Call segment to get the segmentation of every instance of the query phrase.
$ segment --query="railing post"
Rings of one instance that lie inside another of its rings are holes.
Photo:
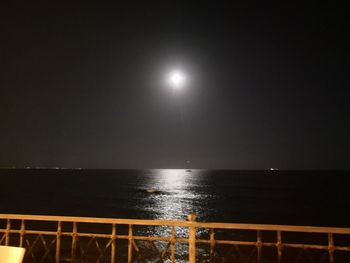
[[[215,232],[213,228],[211,228],[210,231],[210,259],[213,260],[215,251]]]
[[[283,249],[282,238],[281,231],[277,231],[277,245],[278,259],[278,263],[281,263],[282,261],[282,247]]]
[[[5,246],[9,246],[10,241],[10,237],[11,223],[10,219],[7,219],[6,229],[5,236]]]
[[[111,243],[111,263],[115,263],[116,241],[115,242],[116,238],[116,224],[112,224],[112,231],[111,240],[112,238]]]
[[[25,232],[25,221],[23,220],[21,220],[21,224],[20,235],[20,242],[19,246],[22,247],[23,247],[23,244]]]
[[[172,226],[171,231],[171,241],[170,239],[171,245],[171,262],[174,263],[175,263],[175,228],[176,227]]]
[[[77,237],[77,222],[73,222],[72,240],[71,256],[72,260],[73,263],[76,262],[76,253]]]
[[[56,249],[55,262],[58,263],[60,262],[60,255],[61,239],[62,230],[61,227],[61,221],[58,221],[57,231],[56,238]]]
[[[196,229],[194,225],[196,217],[195,214],[191,214],[187,217],[190,222],[191,223],[189,227],[189,263],[195,263],[196,261]]]
[[[257,244],[256,242],[257,250],[257,262],[260,263],[261,263],[261,256],[262,246],[261,231],[259,230],[257,230]]]
[[[329,258],[329,262],[332,263],[334,262],[334,248],[333,235],[334,234],[330,233],[328,235],[328,246]]]
[[[132,263],[132,252],[133,238],[133,234],[132,225],[130,224],[129,223],[128,239],[128,263]]]

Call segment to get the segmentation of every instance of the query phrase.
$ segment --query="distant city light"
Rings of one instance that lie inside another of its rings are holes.
[[[183,87],[186,81],[186,77],[185,77],[184,73],[183,73],[179,70],[174,70],[170,72],[168,76],[168,81],[172,88],[179,89]]]

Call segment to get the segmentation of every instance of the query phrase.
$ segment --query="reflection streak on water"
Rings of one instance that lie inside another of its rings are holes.
[[[148,193],[146,197],[148,206],[142,208],[152,212],[154,219],[186,220],[188,215],[194,212],[194,201],[204,198],[200,194],[190,189],[191,181],[194,176],[198,175],[198,171],[193,171],[189,172],[182,169],[169,169],[165,170],[149,170],[149,182],[145,183],[147,190],[152,189],[154,193]],[[150,228],[143,232],[149,235],[166,236],[171,236],[171,227],[159,227],[157,228]],[[175,235],[178,237],[188,237],[188,229],[176,227],[175,230]]]
[[[192,174],[180,169],[168,169],[166,170],[150,170],[149,182],[147,182],[148,189],[154,189],[156,192],[147,196],[150,206],[148,209],[154,213],[155,218],[160,219],[180,219],[184,220],[188,214],[192,212],[193,208],[192,204],[192,200],[199,197],[187,189],[188,183]]]
[[[150,199],[151,207],[147,208],[152,211],[157,219],[179,219],[184,220],[188,214],[193,213],[193,208],[192,201],[198,198],[197,193],[192,192],[187,188],[188,182],[193,175],[185,170],[175,169],[169,169],[165,170],[150,170],[151,175],[148,184],[148,188],[158,190],[153,194],[149,194],[148,198]]]

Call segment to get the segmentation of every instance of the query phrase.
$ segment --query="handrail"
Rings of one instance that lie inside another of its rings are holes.
[[[186,227],[193,226],[197,228],[209,228],[232,229],[253,230],[274,231],[295,232],[318,233],[348,234],[350,234],[350,228],[326,227],[307,226],[287,225],[261,224],[228,223],[214,222],[206,222],[171,220],[136,219],[105,218],[91,217],[56,216],[40,215],[6,214],[0,214],[0,218],[5,219],[30,220],[37,221],[56,221],[69,222],[92,223],[119,224],[123,224],[128,225],[128,224],[144,226],[161,226],[165,225],[170,226],[179,226]]]

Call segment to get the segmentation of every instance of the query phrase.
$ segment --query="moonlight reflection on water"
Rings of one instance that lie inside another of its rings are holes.
[[[198,174],[199,170],[188,171],[181,169],[169,169],[165,170],[149,170],[149,182],[145,183],[148,191],[147,201],[148,207],[144,208],[153,214],[155,219],[186,220],[188,215],[192,213],[200,213],[198,204],[195,203],[206,197],[206,196],[195,191],[190,187]],[[149,227],[143,230],[143,234],[154,236],[171,236],[171,227]],[[188,229],[181,227],[175,227],[175,237],[188,237]],[[181,254],[187,252],[186,244],[178,244],[177,252]],[[198,235],[204,234],[207,230],[197,230]]]
[[[199,194],[192,191],[189,187],[189,182],[196,173],[195,171],[191,172],[186,172],[186,170],[176,169],[169,169],[165,170],[150,170],[149,173],[151,173],[150,180],[146,185],[147,189],[152,189],[155,193],[149,193],[148,199],[149,199],[147,210],[153,212],[156,219],[175,219],[182,220],[186,219],[187,215],[194,212],[194,208],[193,204],[194,200],[200,199]]]

